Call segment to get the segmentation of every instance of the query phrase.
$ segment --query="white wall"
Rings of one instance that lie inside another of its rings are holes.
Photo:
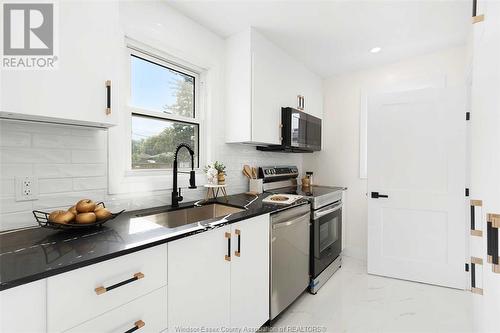
[[[362,95],[378,92],[393,91],[422,87],[422,83],[428,81],[431,86],[436,82],[450,85],[465,84],[466,56],[465,47],[459,47],[432,54],[417,57],[400,62],[373,69],[342,74],[325,80],[324,87],[323,150],[304,159],[304,169],[315,171],[315,183],[319,184],[343,186],[349,187],[346,194],[345,227],[345,254],[366,260],[367,238],[367,214],[366,179],[360,179],[359,175],[360,147],[360,112]]]
[[[123,141],[129,136],[130,115],[124,107],[127,97],[122,84],[120,94],[119,125],[109,130],[108,136],[100,130],[92,129],[79,131],[73,127],[21,122],[12,127],[10,122],[2,121],[2,142],[0,146],[0,231],[34,224],[31,209],[52,210],[58,208],[67,208],[75,201],[84,197],[103,201],[114,210],[123,209],[130,210],[170,204],[171,182],[172,176],[170,172],[165,171],[152,177],[127,177],[126,167],[130,162],[123,158],[124,150],[129,148]],[[206,84],[203,89],[204,109],[206,121],[205,142],[208,162],[219,160],[227,165],[227,174],[228,193],[240,193],[248,190],[248,184],[241,171],[244,164],[259,166],[291,164],[302,168],[302,154],[288,154],[260,152],[253,147],[235,144],[226,144],[224,137],[224,40],[176,11],[161,1],[120,2],[120,19],[124,35],[203,69]],[[39,200],[21,203],[15,201],[13,182],[15,176],[36,175],[47,165],[51,165],[49,174],[40,174],[42,183],[52,192],[41,194]],[[104,157],[97,165],[84,165],[74,161],[74,151],[78,150],[80,133],[83,140],[96,139],[85,146],[89,149],[99,151],[95,156]],[[204,198],[203,186],[198,189],[182,191],[186,201]],[[179,176],[179,186],[188,186],[187,177]],[[200,172],[197,177],[198,185],[203,185],[205,178]],[[41,134],[44,138],[44,148],[37,145]],[[90,171],[93,178],[82,183],[81,178],[85,178]],[[126,69],[124,48],[122,59],[117,59]],[[108,182],[114,189],[110,196]],[[86,190],[98,182],[98,187]],[[58,133],[55,138],[48,133]]]

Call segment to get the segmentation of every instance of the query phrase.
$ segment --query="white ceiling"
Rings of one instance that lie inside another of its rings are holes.
[[[356,1],[292,1],[205,1],[167,0],[167,3],[182,13],[224,38],[251,26],[255,27],[272,41],[322,77],[328,77],[338,73],[366,68],[396,61],[413,56],[432,52],[447,47],[464,44],[470,27],[471,1],[430,1],[426,0],[414,1],[380,1],[376,0]],[[383,49],[375,55],[368,50],[378,45]]]

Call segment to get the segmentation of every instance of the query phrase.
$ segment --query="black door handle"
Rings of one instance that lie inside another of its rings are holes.
[[[371,192],[371,198],[377,199],[380,198],[388,198],[388,195],[380,194],[378,193],[380,192]]]

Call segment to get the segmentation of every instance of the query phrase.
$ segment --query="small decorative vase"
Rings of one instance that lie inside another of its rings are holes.
[[[210,168],[207,172],[207,178],[208,184],[213,185],[217,185],[218,183],[218,172],[216,169]]]
[[[225,177],[224,173],[219,173],[217,177],[218,179],[218,184],[220,185],[224,185],[225,183]]]

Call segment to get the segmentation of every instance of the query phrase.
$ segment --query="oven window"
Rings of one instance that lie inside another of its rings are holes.
[[[336,215],[336,217],[332,219],[322,223],[319,228],[319,245],[320,253],[332,245],[339,239],[339,235],[338,228],[339,219]]]

